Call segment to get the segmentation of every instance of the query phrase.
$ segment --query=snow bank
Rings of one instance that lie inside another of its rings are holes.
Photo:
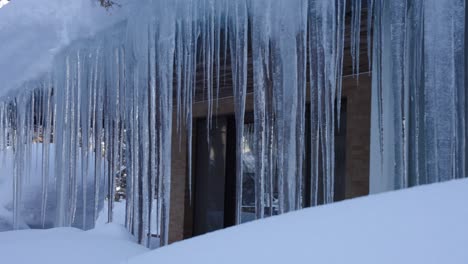
[[[131,241],[131,236],[127,233],[123,227],[116,225],[107,225],[91,231],[83,231],[72,228],[60,228],[45,230],[28,230],[5,232],[0,233],[0,259],[1,264],[20,263],[27,264],[25,263],[70,264],[87,264],[118,263],[138,254],[145,253],[147,249]]]
[[[300,211],[280,216],[258,221],[202,236],[171,245],[134,258],[127,262],[131,264],[162,263],[201,263],[205,264],[216,263],[267,263],[271,264],[298,263],[358,263],[362,264],[427,263],[468,263],[468,205],[468,180],[459,180],[450,182],[419,187],[406,190],[366,197]]]
[[[123,200],[118,202],[114,202],[113,206],[114,206],[112,211],[113,215],[113,219],[112,223],[117,225],[115,226],[125,226],[126,210],[126,202],[127,201]],[[103,230],[109,229],[108,220],[108,213],[109,213],[107,200],[104,204],[103,208],[100,212],[97,220],[95,225],[97,229],[90,230],[90,232],[100,232]],[[151,237],[149,243],[148,247],[151,249],[155,249],[160,247],[160,239],[157,237]],[[159,223],[156,221],[151,221],[151,234],[155,235],[159,233],[158,229]],[[153,208],[152,210],[154,219],[157,219],[155,213],[157,209],[156,207],[157,201],[155,200],[153,204]],[[136,237],[131,237],[131,241],[136,241]]]
[[[119,224],[120,225],[125,226],[126,205],[126,201],[122,200],[117,202],[117,201],[113,203],[113,208],[112,212],[113,216],[113,223]],[[106,200],[103,205],[103,207],[99,214],[95,224],[98,227],[106,225],[108,222],[108,216],[109,210],[108,205],[108,201]]]
[[[191,263],[267,263],[271,264],[298,263],[390,263],[465,263],[468,259],[468,208],[466,204],[468,197],[468,179],[465,179],[361,198],[304,210],[246,224],[201,236],[150,252],[133,242],[134,238],[120,225],[108,224],[89,231],[83,231],[72,228],[60,228],[45,230],[27,230],[8,232],[0,232],[0,253],[1,263],[68,263],[72,264],[93,263],[127,263],[131,264],[164,263],[180,264]]]
[[[12,89],[19,88],[23,82],[31,80],[38,77],[45,72],[49,70],[55,54],[75,40],[89,37],[108,27],[125,19],[128,9],[127,0],[119,0],[120,7],[113,8],[108,11],[100,6],[97,1],[85,0],[49,0],[45,1],[29,0],[16,0],[0,8],[0,82],[0,95]]]

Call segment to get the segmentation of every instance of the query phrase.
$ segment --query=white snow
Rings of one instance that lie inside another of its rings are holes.
[[[204,263],[270,263],[351,263],[368,264],[403,263],[465,263],[468,259],[468,208],[466,204],[468,197],[468,179],[464,179],[350,200],[329,205],[317,207],[253,222],[184,241],[146,253],[147,249],[134,243],[134,238],[126,232],[122,226],[115,224],[101,225],[97,228],[89,231],[82,231],[72,228],[60,228],[45,230],[28,230],[0,232],[0,253],[1,263],[72,263],[124,263],[135,264],[158,263]]]
[[[217,263],[267,263],[271,264],[282,263],[353,263],[366,264],[437,263],[466,264],[468,260],[468,208],[465,203],[468,199],[468,180],[458,180],[356,199],[299,211],[246,224],[201,236],[165,247],[134,258],[127,262],[131,264],[162,263],[201,263],[206,264]]]
[[[63,264],[84,264],[118,263],[138,254],[145,253],[147,249],[131,241],[131,237],[121,226],[110,224],[91,231],[83,231],[72,228],[58,228],[46,230],[27,230],[4,232],[0,233],[0,259],[2,264],[19,263],[23,264],[32,263]]]
[[[126,210],[126,200],[121,200],[113,203],[113,208],[112,212],[113,216],[112,224],[116,224],[120,226],[125,226]],[[107,200],[106,200],[102,209],[99,214],[98,218],[96,221],[96,228],[99,230],[108,226],[108,213],[109,213]],[[155,249],[160,246],[160,241],[158,237],[151,237],[148,248]],[[158,234],[158,227],[160,224],[155,221],[151,221],[151,234],[156,235]],[[154,200],[152,212],[156,213],[157,207],[156,209],[157,200]],[[132,240],[136,241],[136,237],[132,237]],[[157,219],[155,215],[153,215],[153,219]],[[1,217],[1,210],[0,215]]]
[[[0,95],[10,90],[19,88],[23,82],[31,80],[38,77],[45,72],[49,70],[55,54],[75,40],[89,37],[110,26],[124,19],[123,13],[129,9],[125,8],[126,0],[119,0],[120,6],[107,11],[99,5],[98,1],[84,0],[49,0],[45,1],[29,0],[15,0],[7,5],[2,1],[0,5],[0,44],[0,81]]]
[[[113,208],[112,212],[113,216],[113,223],[115,223],[124,226],[125,224],[126,204],[126,200],[121,200],[123,201],[114,202],[113,204]],[[97,220],[96,221],[96,225],[97,227],[106,225],[108,222],[108,214],[109,212],[107,199],[104,203],[103,209],[100,212]]]
[[[0,8],[1,8],[10,2],[7,0],[0,0]]]

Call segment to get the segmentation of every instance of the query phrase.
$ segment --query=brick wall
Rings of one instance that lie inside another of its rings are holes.
[[[367,73],[360,76],[359,80],[349,77],[343,79],[343,96],[347,98],[347,120],[346,143],[346,170],[345,175],[346,179],[345,194],[346,198],[352,198],[369,194],[369,162],[370,140],[370,122],[371,78]]]

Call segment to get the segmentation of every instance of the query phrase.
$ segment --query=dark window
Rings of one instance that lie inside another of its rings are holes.
[[[196,152],[194,153],[196,158],[195,166],[194,221],[194,235],[199,235],[225,227],[225,205],[226,193],[225,189],[226,183],[226,160],[227,118],[219,118],[215,120],[213,127],[209,132],[209,137],[205,120],[198,120],[196,124]]]
[[[234,225],[235,219],[236,197],[236,173],[235,169],[236,149],[235,121],[234,116],[218,116],[212,121],[213,126],[208,135],[205,118],[195,120],[195,157],[194,230],[193,234],[197,235]],[[247,222],[255,219],[255,159],[253,153],[254,130],[252,113],[246,113],[245,120],[243,146],[243,177],[242,222]],[[335,201],[345,199],[345,157],[346,135],[346,100],[342,100],[340,126],[335,125]],[[306,119],[306,143],[304,191],[303,205],[310,206],[310,157],[310,127],[308,113]],[[273,193],[271,201],[266,201],[265,215],[277,215],[276,205],[277,199],[276,189],[265,191]],[[319,187],[319,204],[323,202],[323,190]],[[322,186],[323,182],[320,178],[318,186]]]

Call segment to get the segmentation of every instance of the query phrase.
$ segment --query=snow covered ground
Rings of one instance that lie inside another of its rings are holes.
[[[218,263],[267,263],[271,264],[296,263],[353,263],[366,264],[437,263],[468,264],[468,180],[459,180],[360,198],[318,207],[254,222],[180,242],[136,257],[127,262],[131,264],[168,263],[201,263],[205,264]]]
[[[118,202],[114,202],[112,213],[113,213],[113,224],[117,224],[121,226],[125,226],[126,208],[126,202],[127,201],[123,200]],[[108,221],[108,205],[107,200],[104,203],[103,209],[100,212],[95,224],[97,228],[100,228],[107,225]],[[159,238],[155,237],[151,237],[149,247],[152,249],[158,248],[160,244]],[[151,234],[158,234],[158,227],[156,222],[152,220],[151,227]],[[153,205],[152,213],[155,213],[157,209],[156,206],[156,199]],[[153,215],[153,218],[156,219],[156,215]]]
[[[136,255],[146,252],[148,250],[132,241],[132,237],[119,225],[109,224],[90,231],[83,231],[72,228],[58,228],[46,230],[25,230],[4,232],[0,233],[0,263],[5,264],[19,263],[23,264],[32,263],[63,264],[89,264],[118,263]]]
[[[0,263],[72,263],[126,263],[130,264],[163,263],[201,263],[205,264],[218,263],[350,263],[368,264],[383,263],[437,263],[466,264],[468,260],[468,208],[466,204],[468,197],[468,179],[464,179],[350,200],[257,221],[205,235],[181,242],[150,252],[133,242],[133,238],[119,224],[100,225],[95,229],[87,232],[69,228],[61,228],[46,230],[28,230],[0,233]]]
[[[123,226],[125,225],[126,204],[125,200],[123,200],[118,202],[114,202],[113,211],[112,209],[113,217],[113,223],[116,224]],[[98,227],[106,225],[108,221],[108,212],[109,214],[107,199],[104,203],[103,209],[100,212],[97,220],[96,221],[96,226]]]

